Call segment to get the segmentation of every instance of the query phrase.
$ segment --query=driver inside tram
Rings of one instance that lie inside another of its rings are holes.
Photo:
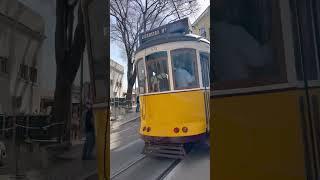
[[[177,67],[175,69],[175,79],[176,87],[178,88],[182,88],[190,86],[195,80],[195,77],[189,73],[184,63],[183,65],[182,62],[176,64]]]

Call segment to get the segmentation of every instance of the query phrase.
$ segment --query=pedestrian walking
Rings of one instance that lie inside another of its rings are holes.
[[[94,124],[94,120],[92,108],[92,104],[89,102],[86,103],[86,107],[85,120],[84,124],[85,126],[85,130],[86,138],[83,149],[82,160],[86,160],[93,159],[92,155],[92,151],[94,147],[95,143],[95,137]]]
[[[77,140],[79,139],[80,129],[79,118],[78,113],[74,112],[72,114],[72,138],[73,140]]]
[[[137,104],[136,108],[136,112],[139,112],[140,110],[140,105],[139,96],[137,96],[136,101],[136,106]]]

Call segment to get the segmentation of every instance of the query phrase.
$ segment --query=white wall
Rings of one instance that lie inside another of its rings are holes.
[[[41,39],[32,37],[31,35],[24,30],[13,30],[13,23],[18,22],[24,25],[17,24],[18,29],[22,29],[26,26],[36,32],[43,34],[44,27],[43,20],[38,14],[14,0],[2,0],[0,3],[0,12],[5,15],[5,20],[0,22],[0,56],[8,58],[7,68],[8,74],[1,74],[1,94],[0,100],[1,108],[4,113],[12,113],[12,101],[14,96],[22,98],[21,107],[17,112],[31,113],[33,106],[33,94],[39,90],[37,84],[32,84],[30,81],[22,80],[18,75],[20,64],[24,64],[30,67],[38,68],[38,64],[39,58],[38,54],[41,43]],[[12,22],[7,24],[6,21]]]
[[[20,1],[43,17],[45,24],[45,33],[46,39],[44,40],[41,54],[40,59],[41,62],[39,70],[39,76],[40,96],[49,96],[49,95],[53,96],[55,87],[56,66],[55,61],[55,20],[56,22],[55,1],[53,0],[18,0]],[[87,55],[85,52],[84,59],[84,82],[90,81],[89,70],[89,65],[87,59]],[[80,67],[75,79],[74,84],[79,87],[80,84]],[[75,22],[77,19],[77,13],[75,13]],[[75,23],[74,28],[76,27],[76,22]]]

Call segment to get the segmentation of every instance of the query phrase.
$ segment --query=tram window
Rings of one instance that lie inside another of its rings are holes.
[[[169,86],[168,63],[167,65],[167,52],[163,51],[161,52],[157,52],[150,55],[146,56],[146,64],[147,70],[148,86],[149,92],[158,92],[167,91],[170,89]]]
[[[139,93],[141,94],[145,93],[146,89],[146,83],[145,70],[144,61],[141,59],[139,59],[137,65],[138,79]]]
[[[318,77],[318,71],[317,73],[315,46],[314,41],[317,36],[317,33],[311,33],[317,30],[313,28],[312,15],[312,11],[311,7],[307,1],[302,1],[300,2],[296,0],[291,0],[290,2],[292,14],[292,21],[293,29],[295,44],[295,52],[296,60],[295,58],[297,76],[298,80],[303,80],[303,73],[302,60],[304,63],[306,71],[305,73],[308,80],[316,80]],[[304,34],[302,37],[300,33]],[[317,27],[315,24],[315,28]]]
[[[207,53],[200,53],[200,60],[201,66],[202,76],[203,86],[205,87],[209,87],[209,62],[210,62],[209,58],[209,54]]]
[[[213,31],[215,35],[214,61],[212,63],[214,76],[214,88],[219,90],[252,87],[281,83],[287,82],[287,76],[285,66],[284,45],[282,39],[281,21],[279,9],[277,1],[264,0],[258,1],[248,1],[244,0],[234,1],[228,1],[220,0],[214,13],[214,19]]]
[[[172,51],[171,50],[172,65],[174,77],[174,83],[175,89],[187,89],[199,87],[198,80],[197,72],[196,57],[196,53],[195,49],[177,49]]]

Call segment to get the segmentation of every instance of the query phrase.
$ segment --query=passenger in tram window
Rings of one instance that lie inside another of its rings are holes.
[[[196,86],[197,85],[196,74],[196,54],[195,50],[191,49],[176,49],[178,50],[173,50],[171,53],[172,57],[173,67],[175,82],[175,88],[179,89],[186,88],[191,88]]]
[[[146,62],[148,78],[148,82],[149,92],[160,92],[167,91],[169,90],[169,86],[167,62],[167,57],[166,52],[157,52],[150,55],[146,56]]]
[[[152,86],[152,92],[156,92],[160,91],[159,85],[160,85],[159,79],[157,77],[155,72],[152,72],[151,82]]]
[[[164,63],[157,62],[148,66],[149,70],[148,70],[151,75],[150,82],[151,84],[149,85],[150,89],[150,92],[160,92],[169,90],[168,76],[167,71],[166,64]]]
[[[176,64],[178,65],[175,68],[176,87],[179,88],[187,87],[193,85],[191,84],[195,81],[195,77],[189,73],[187,69],[185,64],[184,66],[182,61]]]

